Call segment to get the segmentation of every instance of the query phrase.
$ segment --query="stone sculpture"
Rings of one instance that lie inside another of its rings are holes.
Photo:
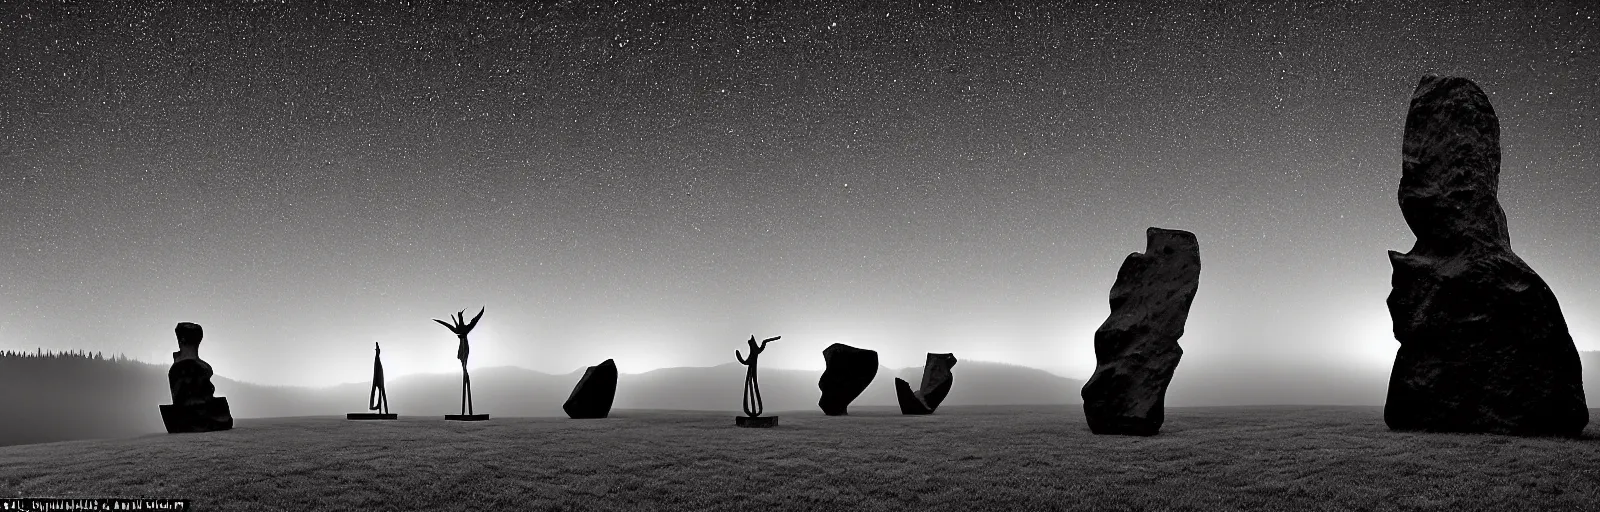
[[[822,351],[826,367],[819,381],[819,386],[822,395],[819,401],[819,406],[825,414],[832,416],[847,415],[847,406],[866,389],[875,376],[879,365],[878,355],[875,351],[857,348],[838,343],[834,343]]]
[[[618,371],[612,359],[608,359],[597,366],[589,366],[563,405],[563,410],[573,419],[594,419],[607,417],[614,401],[618,378]]]
[[[926,415],[934,412],[949,392],[953,384],[953,375],[951,371],[958,359],[951,353],[928,353],[922,374],[921,385],[918,390],[912,391],[908,382],[899,378],[895,379],[897,398],[903,414],[910,415]]]
[[[1147,231],[1147,247],[1144,253],[1132,253],[1124,260],[1110,294],[1110,315],[1095,333],[1096,369],[1081,391],[1086,418],[1092,433],[1148,436],[1157,434],[1164,421],[1164,397],[1183,352],[1177,341],[1183,334],[1190,307],[1197,292],[1201,268],[1198,243],[1194,233],[1150,227]]]
[[[1393,367],[1384,413],[1388,427],[1398,430],[1577,436],[1589,421],[1579,356],[1554,293],[1538,274],[1512,250],[1506,217],[1498,201],[1500,163],[1499,122],[1485,94],[1474,82],[1460,77],[1424,76],[1411,97],[1403,143],[1403,166],[1398,196],[1401,213],[1417,239],[1409,253],[1390,252],[1393,289],[1387,300],[1399,346]]]
[[[174,362],[168,373],[172,404],[159,406],[163,422],[168,433],[186,433],[218,431],[231,429],[234,423],[226,397],[214,397],[215,389],[211,381],[213,368],[198,356],[198,348],[203,337],[203,331],[200,325],[188,322],[178,323],[175,332],[180,350],[173,353]]]

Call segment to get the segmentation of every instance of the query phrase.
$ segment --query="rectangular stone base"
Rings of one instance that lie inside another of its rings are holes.
[[[200,405],[186,405],[168,404],[158,405],[165,428],[169,434],[212,432],[232,429],[233,421],[226,397],[215,397]]]
[[[736,418],[736,425],[740,427],[755,428],[766,428],[773,427],[778,425],[778,416],[771,416],[749,417],[741,416]]]
[[[347,420],[397,420],[398,415],[396,414],[370,413],[347,413]]]
[[[452,421],[485,421],[489,419],[489,414],[471,414],[469,415],[445,415],[445,420]]]

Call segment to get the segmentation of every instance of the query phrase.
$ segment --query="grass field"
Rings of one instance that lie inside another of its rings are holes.
[[[950,407],[926,417],[903,416],[887,408],[853,408],[849,417],[826,417],[815,411],[781,412],[781,427],[768,430],[735,428],[732,413],[617,411],[611,419],[497,418],[485,423],[448,423],[436,418],[403,417],[399,422],[351,422],[332,417],[243,420],[230,432],[55,443],[0,448],[0,496],[193,498],[200,510],[1099,510],[1600,510],[1600,428],[1592,425],[1581,440],[1390,432],[1376,407],[1252,407],[1170,408],[1163,434],[1148,439],[1089,434],[1078,406],[1051,407]]]

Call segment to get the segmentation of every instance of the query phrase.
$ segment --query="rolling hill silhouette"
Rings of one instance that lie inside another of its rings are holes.
[[[157,405],[170,402],[165,365],[75,357],[50,358],[0,357],[0,446],[163,432]],[[1279,404],[1343,404],[1382,405],[1389,375],[1385,371],[1355,372],[1340,368],[1283,368],[1271,371],[1253,369],[1248,373],[1180,369],[1168,394],[1168,406]],[[614,409],[656,409],[713,411],[739,415],[744,366],[730,363],[712,367],[683,367],[620,375]],[[1077,404],[1083,382],[1027,367],[979,361],[963,361],[954,369],[955,383],[945,405],[1008,405]],[[320,388],[257,385],[215,376],[217,396],[227,396],[236,418],[323,416],[365,411],[369,382],[359,382]],[[472,370],[476,409],[497,416],[564,416],[561,405],[583,372],[553,375],[516,367],[491,367]],[[390,377],[388,384],[392,411],[403,416],[438,416],[459,411],[460,374],[442,373]],[[762,393],[770,415],[795,411],[817,415],[819,371],[762,368]],[[893,377],[919,383],[921,367],[894,370],[880,365],[878,375],[852,406],[896,406]],[[1581,352],[1586,393],[1591,405],[1600,404],[1600,351]]]

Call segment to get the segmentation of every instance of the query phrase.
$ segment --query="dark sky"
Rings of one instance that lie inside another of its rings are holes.
[[[1503,123],[1502,197],[1516,249],[1555,289],[1579,349],[1600,349],[1600,188],[1600,8],[1593,2],[1081,2],[1042,8],[1030,2],[572,2],[544,9],[511,2],[414,2],[334,8],[290,2],[23,2],[0,8],[0,349],[91,349],[169,363],[175,322],[197,321],[208,333],[201,353],[222,375],[269,384],[323,384],[367,379],[373,342],[382,342],[389,374],[452,371],[455,337],[428,319],[488,306],[474,340],[472,367],[512,365],[559,373],[614,357],[623,372],[729,363],[747,336],[783,335],[762,358],[765,367],[821,368],[820,350],[836,341],[877,350],[888,367],[919,366],[926,351],[1027,365],[1081,378],[1093,371],[1092,339],[1121,259],[1143,247],[1146,226],[1193,230],[1200,239],[1204,271],[1185,337],[1183,372],[1249,372],[1289,364],[1387,368],[1396,349],[1384,300],[1390,289],[1386,250],[1407,250],[1413,240],[1395,204],[1408,95],[1424,72],[1468,76],[1485,88]]]

